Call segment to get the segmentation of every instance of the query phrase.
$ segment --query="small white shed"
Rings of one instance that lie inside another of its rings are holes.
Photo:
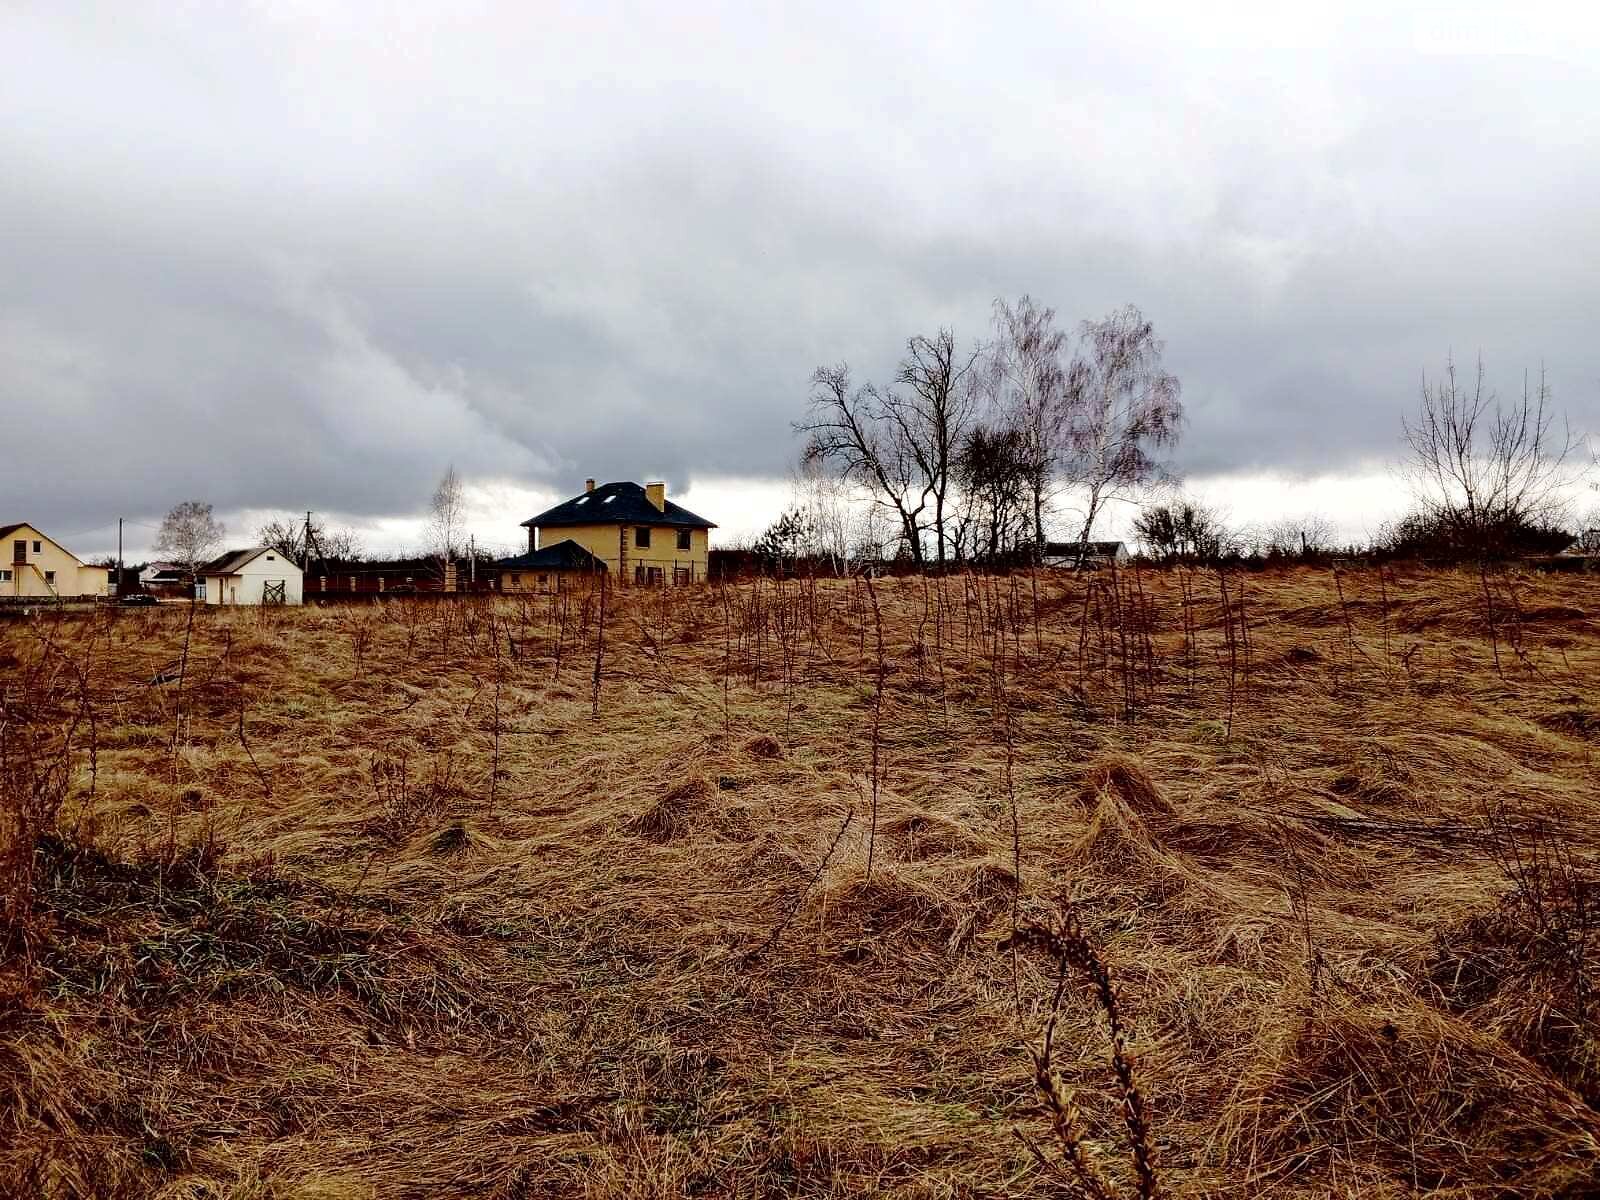
[[[1042,564],[1046,566],[1090,569],[1111,566],[1122,566],[1129,562],[1130,556],[1125,544],[1120,541],[1091,541],[1084,544],[1073,542],[1046,542],[1041,557]]]
[[[229,605],[302,604],[303,572],[295,562],[274,549],[258,547],[230,551],[202,567],[197,574],[197,598],[208,604]]]

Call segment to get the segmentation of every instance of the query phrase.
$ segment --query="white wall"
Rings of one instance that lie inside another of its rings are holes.
[[[236,575],[206,578],[206,604],[260,605],[266,582],[283,580],[286,605],[302,604],[303,573],[296,564],[275,551],[268,551],[245,564]]]

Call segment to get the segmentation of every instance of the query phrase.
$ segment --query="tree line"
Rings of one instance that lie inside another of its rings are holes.
[[[1402,417],[1403,455],[1394,468],[1410,489],[1414,506],[1360,545],[1335,545],[1334,522],[1321,514],[1282,519],[1264,527],[1233,527],[1224,514],[1177,491],[1178,480],[1163,458],[1176,447],[1185,421],[1179,381],[1162,363],[1163,345],[1150,322],[1131,304],[1067,333],[1053,310],[1025,296],[1014,303],[998,300],[987,338],[962,345],[950,328],[911,338],[889,382],[856,381],[847,363],[820,366],[813,375],[807,413],[793,428],[804,438],[793,501],[751,548],[769,564],[803,557],[842,571],[853,561],[900,561],[912,569],[949,564],[1003,565],[1085,555],[1098,523],[1114,503],[1135,503],[1132,531],[1155,561],[1314,560],[1338,553],[1455,560],[1552,553],[1572,542],[1570,506],[1584,441],[1559,419],[1543,370],[1509,400],[1488,388],[1483,364],[1467,379],[1449,358],[1441,376],[1424,377],[1415,410]],[[1072,534],[1065,543],[1048,541],[1050,529]],[[1579,529],[1600,524],[1597,511]]]
[[[854,495],[873,510],[854,532],[857,541],[887,534],[888,556],[906,558],[915,566],[1040,559],[1046,547],[1046,527],[1071,497],[1078,547],[1086,547],[1105,509],[1165,476],[1161,455],[1177,444],[1183,421],[1180,383],[1162,364],[1163,344],[1150,321],[1132,304],[1078,325],[1073,336],[1059,323],[1055,311],[1027,297],[995,303],[989,336],[964,345],[950,328],[910,338],[889,382],[857,381],[847,363],[821,366],[812,375],[808,412],[794,427],[805,439],[801,462],[809,502],[786,514],[790,527],[803,526],[824,543],[838,539],[840,521],[818,510]],[[833,544],[825,553],[847,553],[853,548]]]

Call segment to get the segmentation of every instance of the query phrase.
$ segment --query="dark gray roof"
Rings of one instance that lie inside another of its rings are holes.
[[[553,545],[512,557],[496,560],[495,567],[504,570],[574,570],[605,571],[605,564],[589,551],[568,538]]]
[[[610,482],[558,505],[521,523],[526,527],[546,528],[595,524],[615,524],[716,528],[715,524],[668,500],[663,511],[658,511],[648,498],[644,488],[636,482]]]
[[[229,550],[198,569],[197,575],[202,577],[209,576],[220,576],[232,574],[259,554],[266,552],[267,547],[248,548]]]
[[[12,524],[0,526],[0,537],[7,536],[16,530],[24,527],[29,524],[25,522],[21,522]]]

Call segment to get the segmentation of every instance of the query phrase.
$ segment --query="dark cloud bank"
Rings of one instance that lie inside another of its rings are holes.
[[[1482,351],[1503,391],[1542,360],[1576,425],[1599,426],[1600,88],[1592,60],[1419,54],[1406,30],[1357,24],[1200,38],[1174,12],[1108,21],[1094,14],[910,10],[901,21],[825,11],[776,23],[733,7],[670,19],[612,10],[559,19],[485,6],[450,17],[383,10],[331,19],[317,6],[253,15],[40,5],[0,14],[0,405],[9,453],[0,513],[68,531],[200,495],[224,509],[309,507],[366,517],[416,512],[447,459],[469,476],[564,490],[583,477],[781,476],[813,366],[846,358],[866,377],[887,374],[906,335],[944,325],[981,337],[993,298],[1032,292],[1073,322],[1133,300],[1157,321],[1192,418],[1178,465],[1187,474],[1349,472],[1395,454],[1399,419],[1423,368]]]

